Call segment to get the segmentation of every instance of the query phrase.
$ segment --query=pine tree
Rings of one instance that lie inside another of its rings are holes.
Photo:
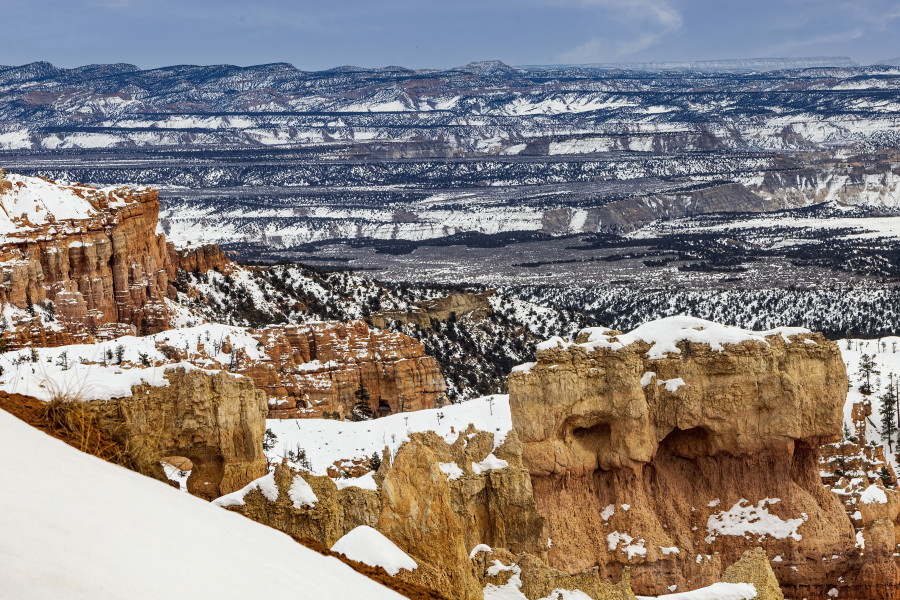
[[[369,459],[369,465],[372,471],[376,471],[377,472],[380,467],[382,460],[381,456],[376,450]]]
[[[361,381],[360,384],[354,395],[357,400],[351,413],[352,420],[356,421],[371,420],[375,416],[370,404],[370,395],[367,389],[363,385]]]
[[[859,389],[862,394],[868,395],[873,392],[871,385],[871,375],[879,375],[880,373],[874,360],[874,357],[864,353],[861,358],[859,366],[859,378],[862,383]]]
[[[894,382],[890,381],[887,391],[880,397],[881,402],[882,438],[888,443],[888,451],[892,452],[893,441],[897,431],[897,427],[895,419],[895,414],[896,410],[895,403]]]
[[[898,383],[900,382],[895,382],[894,374],[892,372],[890,375],[890,381],[893,391],[893,395],[896,418],[896,422],[897,430],[900,431],[900,391]]]
[[[881,480],[883,484],[886,488],[892,485],[891,476],[887,466],[883,465],[879,470],[878,475]]]

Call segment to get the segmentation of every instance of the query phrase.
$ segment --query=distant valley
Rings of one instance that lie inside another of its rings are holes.
[[[896,241],[900,225],[900,67],[858,65],[825,63],[563,67],[512,67],[496,62],[475,63],[449,71],[341,68],[305,73],[283,63],[250,67],[173,67],[144,71],[127,64],[61,69],[42,63],[0,69],[0,163],[15,172],[102,185],[126,183],[161,189],[160,230],[178,245],[218,243],[240,261],[292,260],[328,269],[353,269],[387,282],[465,284],[502,289],[523,299],[590,312],[607,324],[632,327],[647,319],[685,311],[746,326],[768,327],[785,322],[838,333],[882,334],[900,327],[891,307],[900,264]],[[753,294],[773,308],[764,312],[747,299]],[[877,315],[853,307],[881,305]]]

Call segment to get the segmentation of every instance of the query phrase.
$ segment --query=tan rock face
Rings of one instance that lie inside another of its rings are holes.
[[[785,600],[765,552],[762,548],[757,547],[752,550],[745,551],[740,559],[725,570],[721,581],[729,583],[750,583],[754,585],[757,593],[756,600]]]
[[[211,375],[202,371],[178,369],[166,373],[168,387],[135,386],[132,391],[134,397],[90,402],[91,408],[99,413],[101,425],[107,431],[115,432],[123,441],[139,472],[166,480],[159,462],[167,457],[176,456],[189,459],[193,467],[187,483],[188,491],[203,498],[212,499],[239,489],[266,473],[267,462],[261,445],[265,431],[266,402],[264,394],[247,378],[237,378],[222,372]]]
[[[176,250],[173,244],[169,243],[167,247],[170,262],[173,268],[196,273],[204,273],[211,270],[217,270],[226,273],[230,271],[234,263],[224,253],[217,244],[208,244],[197,247],[190,247]]]
[[[516,587],[516,582],[510,581],[517,577],[519,591],[531,600],[558,597],[553,594],[558,590],[579,590],[595,600],[637,600],[629,584],[627,572],[623,573],[622,580],[615,584],[602,580],[597,568],[574,575],[570,575],[547,566],[545,562],[530,554],[524,553],[515,555],[505,549],[498,549],[488,552],[480,552],[473,559],[482,587],[492,586],[507,589]]]
[[[514,427],[523,444],[523,464],[530,471],[539,512],[546,518],[552,545],[549,552],[550,565],[571,574],[597,566],[610,580],[618,577],[625,565],[631,565],[631,583],[638,594],[663,594],[671,583],[683,590],[718,582],[725,564],[738,560],[746,549],[763,544],[781,583],[788,597],[826,598],[830,587],[838,587],[842,597],[876,598],[870,595],[854,595],[865,583],[856,574],[873,557],[861,556],[855,544],[854,530],[838,498],[823,486],[818,471],[818,447],[840,438],[847,379],[838,348],[818,334],[794,335],[789,342],[780,335],[759,336],[714,350],[707,343],[679,342],[679,352],[649,356],[651,344],[640,340],[621,346],[612,332],[604,338],[610,343],[591,345],[585,336],[576,345],[538,350],[536,365],[510,375],[510,398]],[[882,594],[894,576],[889,572],[879,579]]]
[[[164,299],[172,272],[164,237],[155,233],[159,209],[158,192],[152,190],[136,191],[125,188],[103,193],[86,186],[62,186],[48,185],[33,178],[19,178],[11,188],[0,195],[5,211],[20,210],[24,207],[43,216],[36,224],[25,214],[11,219],[18,229],[5,235],[0,250],[1,273],[0,300],[22,308],[49,300],[53,302],[59,319],[74,330],[86,330],[109,324],[127,324],[139,333],[149,333],[165,329],[169,323]],[[28,188],[39,184],[42,194],[57,194],[68,204],[82,203],[83,210],[79,218],[59,219],[49,212],[54,206],[34,208]]]
[[[382,509],[377,528],[402,548],[414,551],[413,555],[432,568],[427,576],[427,586],[445,592],[448,596],[462,600],[481,598],[481,592],[465,548],[463,531],[452,509],[448,482],[432,452],[421,443],[414,441],[401,447],[393,466],[382,481]]]

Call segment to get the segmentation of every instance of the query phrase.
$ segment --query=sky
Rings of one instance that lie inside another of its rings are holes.
[[[319,70],[344,65],[368,67],[399,65],[414,68],[447,68],[478,60],[500,60],[510,65],[700,60],[766,57],[846,56],[863,64],[900,57],[900,2],[896,0],[268,0],[13,0],[2,9],[4,28],[0,41],[0,65],[17,65],[42,60],[64,67],[96,63],[130,63],[146,68],[178,64],[258,64],[286,61],[303,70]]]

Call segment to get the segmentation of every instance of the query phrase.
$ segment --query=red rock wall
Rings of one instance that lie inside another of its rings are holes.
[[[223,272],[228,272],[234,264],[216,244],[208,244],[197,247],[184,248],[176,250],[173,243],[168,243],[169,260],[174,269],[181,269],[189,272],[204,273],[210,270],[217,270]]]
[[[48,223],[28,230],[20,237],[6,236],[0,248],[0,301],[22,308],[49,300],[54,303],[57,316],[66,326],[78,330],[95,329],[100,326],[115,323],[131,325],[137,333],[151,333],[168,328],[168,312],[164,303],[170,277],[174,275],[163,235],[155,233],[159,211],[158,192],[149,190],[127,193],[126,207],[113,208],[97,203],[104,211],[88,219]]]
[[[433,408],[437,399],[445,393],[446,385],[434,359],[426,354],[420,342],[403,334],[371,329],[362,321],[347,323],[324,322],[301,326],[271,327],[260,332],[260,340],[270,360],[263,363],[248,363],[246,371],[274,402],[270,417],[322,417],[322,412],[337,413],[346,418],[356,402],[354,394],[361,384],[369,391],[373,411],[381,402],[390,407],[392,413]],[[319,366],[308,365],[319,360]]]

